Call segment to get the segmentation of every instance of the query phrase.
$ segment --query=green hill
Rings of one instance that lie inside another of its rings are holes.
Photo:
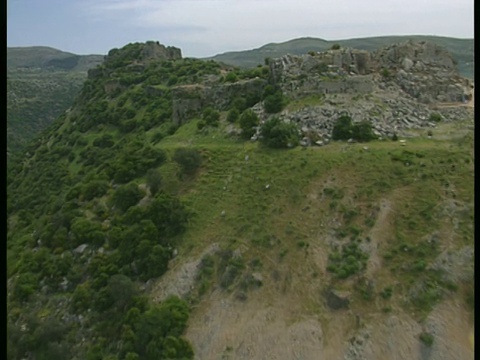
[[[249,135],[269,101],[278,116],[277,104],[291,112],[319,106],[336,106],[343,100],[341,94],[316,94],[287,102],[272,82],[268,65],[251,70],[229,69],[216,62],[181,58],[179,50],[152,44],[135,43],[110,51],[104,62],[90,72],[70,110],[62,114],[8,163],[7,180],[7,359],[185,359],[202,358],[268,358],[272,353],[285,360],[296,356],[340,358],[362,350],[368,359],[396,350],[402,358],[417,358],[424,352],[474,355],[462,336],[451,338],[452,332],[468,337],[473,326],[474,300],[473,118],[467,116],[448,121],[437,115],[435,128],[416,127],[399,132],[400,141],[376,139],[367,143],[332,141],[326,146],[295,147],[298,134],[295,123],[281,125],[276,121],[261,125],[263,139],[251,141]],[[356,103],[364,100],[388,111],[378,94],[350,94]],[[391,100],[402,96],[391,93]]]
[[[91,68],[96,66],[102,62],[104,57],[103,55],[78,55],[48,47],[38,46],[33,46],[31,47],[11,47],[7,48],[7,69],[11,70],[21,68],[32,68],[48,70],[86,71]]]
[[[445,37],[418,35],[412,36],[390,36],[359,38],[344,40],[335,40],[329,41],[317,38],[312,38],[308,37],[295,39],[281,43],[270,43],[256,49],[232,52],[228,52],[216,55],[210,58],[224,63],[242,67],[253,67],[264,63],[264,59],[269,57],[272,58],[280,57],[288,53],[296,55],[304,54],[310,51],[324,51],[331,48],[335,44],[345,47],[349,47],[364,50],[373,51],[385,46],[405,41],[411,39],[422,41],[428,41],[444,47],[450,52],[458,62],[458,69],[460,74],[468,78],[473,79],[474,75],[474,39],[461,39]]]
[[[97,55],[90,55],[82,56],[64,52],[48,47],[13,47],[7,49],[7,152],[17,151],[44,129],[57,117],[70,107],[86,78],[87,70],[100,64],[103,60],[103,56]]]

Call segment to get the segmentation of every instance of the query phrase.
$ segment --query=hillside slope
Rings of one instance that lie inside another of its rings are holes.
[[[410,43],[396,45],[400,58],[384,57],[390,48],[374,54],[344,51],[272,59],[268,66],[245,70],[223,66],[216,62],[182,58],[180,49],[147,41],[111,50],[103,63],[91,71],[73,105],[9,163],[7,175],[7,359],[107,359],[367,359],[402,358],[469,359],[473,358],[474,273],[474,174],[472,89],[455,71],[450,55],[439,49],[431,59],[431,45]],[[425,76],[425,97],[415,97],[417,83],[406,80]],[[346,142],[335,139],[345,119],[343,131],[352,138]],[[470,102],[457,101],[471,95]]]
[[[308,37],[295,39],[280,43],[275,43],[267,44],[259,48],[250,50],[231,52],[216,55],[210,58],[228,64],[244,67],[254,67],[259,64],[263,64],[265,58],[277,58],[287,54],[299,55],[304,54],[310,51],[324,51],[329,49],[335,44],[345,47],[373,51],[385,46],[410,40],[423,41],[428,41],[444,47],[450,51],[458,63],[458,69],[461,75],[471,79],[474,79],[474,43],[473,39],[460,39],[444,37],[420,35],[413,36],[388,36],[350,39],[346,40],[333,40],[329,41],[317,38],[312,38]]]
[[[17,151],[42,131],[55,119],[71,106],[86,78],[87,70],[96,66],[104,60],[102,55],[88,55],[84,56],[63,52],[59,50],[47,47],[12,47],[7,49],[7,153]]]

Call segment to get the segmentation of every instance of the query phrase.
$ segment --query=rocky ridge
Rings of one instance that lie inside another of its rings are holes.
[[[330,140],[335,121],[341,115],[348,114],[354,122],[367,121],[371,123],[375,134],[379,137],[391,137],[395,133],[400,135],[404,129],[419,128],[433,128],[437,125],[430,118],[433,112],[441,115],[441,120],[449,122],[473,116],[473,82],[459,75],[452,55],[445,49],[435,44],[423,41],[407,41],[386,47],[374,52],[348,48],[331,49],[324,52],[310,52],[301,56],[287,54],[277,59],[268,59],[270,84],[280,89],[292,104],[277,114],[266,114],[262,100],[252,107],[263,123],[273,116],[278,116],[285,121],[295,123],[301,132],[302,145],[325,144]],[[228,110],[232,99],[238,96],[251,96],[259,98],[268,82],[259,78],[241,80],[231,83],[222,82],[219,76],[191,85],[180,85],[172,89],[173,120],[177,124],[182,124],[199,115],[202,107],[211,106],[223,111]],[[313,105],[303,105],[302,100],[309,97],[317,98]],[[256,140],[261,135],[259,129],[252,139]]]
[[[401,133],[402,129],[436,127],[435,123],[429,120],[432,113],[440,113],[443,121],[452,121],[465,118],[473,115],[473,108],[466,106],[447,107],[446,105],[465,105],[473,99],[473,83],[468,79],[461,77],[455,69],[455,61],[445,49],[431,43],[407,41],[403,43],[390,46],[373,53],[362,50],[344,48],[318,53],[311,53],[300,56],[287,55],[270,61],[270,69],[273,80],[288,98],[298,101],[307,96],[320,96],[319,105],[303,107],[292,112],[287,108],[280,115],[285,121],[296,123],[302,132],[304,146],[316,141],[323,144],[329,141],[335,120],[342,114],[349,114],[354,122],[370,121],[376,135],[380,137],[390,137],[395,133]],[[263,106],[256,106],[256,112],[264,122],[272,115],[263,113]]]

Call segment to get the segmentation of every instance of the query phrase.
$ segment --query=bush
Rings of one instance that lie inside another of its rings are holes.
[[[240,126],[242,130],[242,136],[247,139],[252,137],[255,133],[255,127],[258,126],[259,122],[258,115],[257,117],[256,113],[249,109],[246,109],[241,115],[239,119]]]
[[[132,206],[137,204],[139,200],[143,198],[144,192],[140,190],[137,184],[133,183],[129,183],[129,184],[118,187],[114,193],[111,199],[112,204],[119,210],[122,212],[124,212]]]
[[[332,135],[332,139],[335,140],[347,140],[351,138],[352,136],[352,120],[350,116],[346,115],[342,115],[337,119],[333,128]]]
[[[173,160],[179,164],[181,168],[183,173],[190,175],[194,174],[201,165],[202,160],[201,155],[198,150],[189,148],[177,148],[173,156]]]
[[[87,219],[83,218],[76,218],[72,223],[71,230],[74,240],[72,243],[72,247],[78,246],[84,243],[99,247],[104,244],[105,237],[102,231],[102,227],[99,223],[91,221]]]
[[[434,340],[433,336],[429,333],[425,332],[422,332],[419,337],[419,338],[426,346],[431,347],[434,341]]]
[[[233,72],[230,72],[226,75],[225,80],[226,82],[230,82],[232,83],[237,81],[238,79],[238,77],[236,73],[232,71]]]
[[[147,172],[146,179],[147,186],[148,186],[152,195],[154,195],[158,192],[161,187],[163,182],[161,172],[156,169],[152,169]]]
[[[237,121],[240,115],[240,113],[238,109],[234,107],[229,112],[227,116],[227,121],[231,123],[233,123]]]
[[[219,112],[214,109],[211,107],[207,107],[203,112],[202,116],[202,120],[204,121],[206,125],[217,127],[219,123],[219,120],[220,116]]]
[[[269,147],[276,148],[283,148],[292,147],[298,145],[299,141],[298,129],[295,124],[290,123],[286,123],[281,120],[277,117],[273,117],[264,123],[261,129],[261,133],[262,137],[261,140],[263,144]]]
[[[340,49],[340,45],[338,44],[333,44],[331,48],[333,50],[339,50]]]
[[[236,108],[239,112],[240,113],[247,109],[247,102],[245,98],[241,97],[237,97],[232,100],[231,104],[230,104],[232,108]]]
[[[367,142],[376,138],[375,134],[373,132],[371,124],[367,121],[363,121],[357,124],[353,124],[350,115],[341,115],[337,120],[333,128],[332,135],[332,140],[347,140],[353,138],[358,141]]]
[[[286,103],[286,101],[281,91],[277,90],[274,94],[269,95],[265,97],[264,104],[265,111],[268,113],[277,113],[281,111],[284,107]]]
[[[98,138],[96,138],[93,142],[93,146],[103,148],[108,148],[113,146],[114,144],[114,140],[112,135],[108,134],[104,134],[102,137]]]
[[[429,121],[432,122],[440,122],[442,120],[442,116],[438,113],[431,113],[429,117]]]
[[[353,138],[359,141],[363,142],[367,142],[375,139],[376,137],[374,133],[373,132],[371,124],[367,121],[363,121],[359,123],[352,126],[352,134]]]

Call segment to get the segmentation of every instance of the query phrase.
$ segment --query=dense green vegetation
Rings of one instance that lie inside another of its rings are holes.
[[[371,124],[368,122],[353,123],[351,117],[347,115],[342,115],[337,119],[333,128],[332,135],[332,140],[347,140],[352,139],[363,142],[367,142],[372,140],[376,138],[373,132]]]
[[[251,106],[262,100],[248,93],[230,100],[228,110],[204,106],[198,114],[181,125],[173,123],[172,86],[202,82],[204,78],[218,77],[219,83],[231,82],[221,75],[224,68],[212,61],[187,59],[141,63],[137,57],[142,44],[131,44],[123,49],[115,50],[84,85],[70,112],[57,118],[47,130],[8,163],[7,178],[7,358],[70,359],[193,359],[192,346],[183,338],[191,304],[212,290],[212,283],[244,300],[249,292],[263,285],[261,278],[252,275],[275,258],[274,265],[287,261],[292,269],[305,260],[319,240],[311,235],[320,231],[319,218],[334,216],[342,219],[342,225],[333,229],[337,238],[350,238],[345,246],[322,249],[330,261],[325,282],[341,283],[364,273],[367,257],[359,246],[374,223],[371,219],[379,199],[396,196],[396,188],[404,191],[395,204],[399,214],[380,254],[387,263],[386,276],[378,281],[382,299],[422,314],[455,289],[439,272],[427,270],[440,248],[424,239],[448,217],[435,207],[442,201],[446,182],[455,190],[456,201],[466,203],[453,240],[465,245],[473,244],[473,180],[471,174],[473,139],[467,136],[455,141],[412,139],[408,151],[389,141],[372,141],[367,152],[335,142],[324,148],[281,149],[298,143],[298,128],[273,117],[261,126],[262,143],[248,141],[261,123]],[[150,295],[149,286],[167,272],[173,255],[196,248],[201,250],[214,239],[221,242],[221,251],[203,258],[195,287],[187,301],[174,297],[156,303]],[[414,280],[422,281],[428,291],[412,296],[407,303],[401,302],[408,294]],[[266,78],[264,67],[249,71],[233,70],[239,80],[260,74]],[[473,300],[473,281],[460,284],[470,304]],[[239,256],[234,250],[240,243],[250,250]],[[243,135],[226,134],[227,127],[243,130]],[[391,291],[392,278],[406,285]],[[278,92],[266,87],[263,99]],[[328,179],[333,185],[323,185]]]
[[[46,47],[26,47],[24,48],[7,48],[7,151],[14,152],[21,149],[66,110],[70,107],[81,88],[87,76],[87,70],[97,65],[103,61],[103,56],[97,55],[89,55],[81,56]]]

